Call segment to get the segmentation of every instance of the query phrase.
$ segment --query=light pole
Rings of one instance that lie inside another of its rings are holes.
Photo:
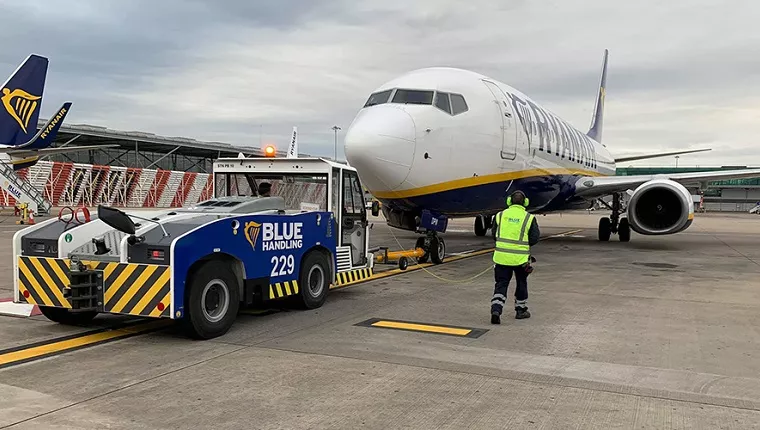
[[[341,130],[341,127],[335,125],[331,128],[334,132],[334,137],[335,135],[334,142],[334,159],[337,163],[337,134],[338,130]]]
[[[677,169],[678,165],[678,161],[680,157],[681,156],[676,155],[675,158],[675,166]]]

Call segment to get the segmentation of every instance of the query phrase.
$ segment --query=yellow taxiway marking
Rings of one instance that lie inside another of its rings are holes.
[[[405,321],[374,318],[359,323],[354,325],[358,326],[382,328],[429,333],[440,334],[462,337],[476,338],[489,331],[484,329],[461,327],[437,324],[430,324],[419,322]]]
[[[7,350],[0,352],[0,368],[66,352],[97,344],[137,335],[162,328],[168,326],[169,320],[161,320],[138,324],[111,330],[103,329],[93,333],[69,336],[50,340]]]
[[[473,330],[467,329],[455,328],[451,328],[439,326],[398,322],[390,321],[379,321],[372,324],[372,326],[377,327],[393,328],[429,332],[464,336],[468,334]]]

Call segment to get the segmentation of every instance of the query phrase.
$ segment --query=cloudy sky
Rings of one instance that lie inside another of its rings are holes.
[[[713,152],[682,156],[678,165],[760,165],[760,3],[728,0],[679,2],[679,7],[663,1],[618,2],[569,0],[525,1],[384,0],[380,1],[240,0],[80,0],[65,2],[49,0],[0,0],[3,47],[0,51],[0,73],[6,77],[31,51],[51,58],[41,116],[46,118],[65,100],[74,103],[67,122],[258,146],[259,139],[285,146],[293,125],[298,125],[301,152],[333,156],[333,124],[346,128],[373,89],[408,70],[431,66],[451,66],[471,69],[508,83],[585,131],[590,120],[603,50],[610,49],[604,141],[616,155],[712,146]],[[636,162],[631,165],[674,165],[673,157]],[[339,158],[342,154],[342,136],[339,132]]]

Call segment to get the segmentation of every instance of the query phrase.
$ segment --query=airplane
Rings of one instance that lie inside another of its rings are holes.
[[[0,116],[0,162],[13,165],[14,171],[33,166],[41,156],[94,149],[99,149],[119,145],[107,145],[49,148],[71,107],[71,102],[64,103],[38,131],[37,128],[48,66],[48,59],[35,54],[30,54],[2,85]]]
[[[441,263],[445,250],[445,241],[437,233],[445,233],[449,218],[475,217],[474,229],[477,236],[485,236],[492,225],[494,215],[506,207],[506,197],[516,190],[524,191],[529,200],[527,211],[538,214],[573,209],[589,209],[598,200],[611,210],[611,216],[601,218],[598,227],[598,240],[607,242],[614,233],[623,242],[629,242],[631,230],[643,235],[673,234],[686,230],[694,219],[693,199],[684,185],[705,185],[709,181],[760,176],[760,169],[648,175],[615,176],[616,163],[704,151],[710,149],[694,149],[663,153],[614,157],[602,141],[603,121],[609,51],[605,50],[596,101],[590,128],[585,134],[511,86],[472,71],[454,68],[436,67],[414,70],[389,81],[373,91],[348,128],[344,142],[346,158],[357,170],[362,182],[382,205],[382,211],[389,226],[424,234],[415,244],[426,252],[420,260]],[[611,196],[611,206],[600,199]],[[628,196],[625,211],[620,202]]]

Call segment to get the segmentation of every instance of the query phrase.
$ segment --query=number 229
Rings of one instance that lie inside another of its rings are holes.
[[[278,257],[274,255],[271,260],[273,267],[270,276],[274,277],[292,274],[294,270],[294,259],[293,255],[288,255],[287,257],[283,255]]]

